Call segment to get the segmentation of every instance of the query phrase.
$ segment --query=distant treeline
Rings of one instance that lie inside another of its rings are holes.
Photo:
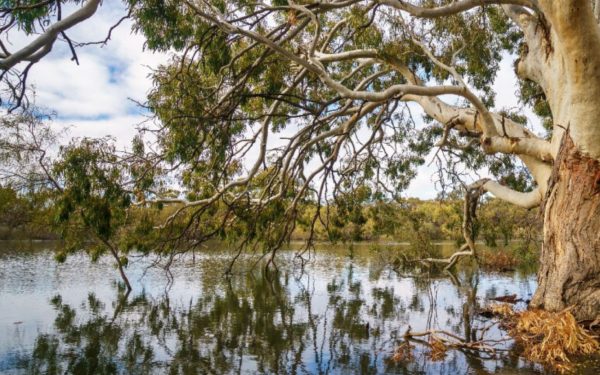
[[[17,239],[58,239],[57,234],[53,232],[52,221],[53,211],[48,204],[48,198],[46,194],[37,193],[33,194],[18,194],[13,188],[0,186],[0,240]]]
[[[396,202],[379,202],[365,203],[348,211],[333,207],[329,208],[329,221],[326,226],[319,222],[315,225],[314,234],[316,239],[335,242],[360,241],[378,241],[407,242],[420,249],[430,247],[432,241],[450,240],[462,243],[463,199],[431,200],[420,200],[413,197]],[[534,246],[541,237],[541,221],[538,210],[527,210],[496,199],[485,199],[479,205],[476,228],[477,239],[483,241],[488,247],[506,246],[512,241],[519,241],[525,249]],[[300,220],[293,235],[293,239],[306,239],[310,234],[310,220]],[[310,211],[314,209],[308,208],[306,218],[310,217]]]
[[[453,240],[459,242],[463,240],[461,229],[463,204],[462,199],[426,200],[409,198],[393,202],[364,200],[354,200],[351,205],[340,201],[333,205],[320,208],[322,212],[318,220],[314,220],[317,207],[311,203],[303,205],[291,238],[295,240],[307,239],[312,234],[314,240],[337,242],[360,241],[386,241],[420,243],[443,240]],[[19,194],[11,187],[0,187],[0,239],[51,239],[60,237],[53,223],[56,214],[47,197],[42,194]],[[497,199],[484,199],[479,206],[478,215],[477,237],[489,246],[506,245],[513,240],[530,242],[538,240],[541,234],[541,223],[538,210],[528,210],[519,208]],[[159,222],[161,217],[166,217],[173,211],[173,207],[165,207],[160,210],[139,208],[137,214],[132,216],[133,226],[139,228],[140,224],[147,227],[151,223],[141,223],[151,217]]]

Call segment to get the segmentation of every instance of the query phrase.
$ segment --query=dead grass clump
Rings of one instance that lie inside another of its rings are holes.
[[[512,271],[518,266],[519,262],[517,258],[513,254],[506,251],[487,251],[482,254],[479,260],[480,265],[487,269],[497,271]]]
[[[499,317],[503,319],[506,325],[508,318],[515,314],[515,312],[510,304],[506,303],[493,303],[484,307],[479,310],[479,314],[487,318]]]
[[[583,355],[595,353],[600,349],[600,345],[597,339],[589,334],[577,322],[573,315],[567,310],[557,313],[553,313],[541,310],[530,310],[519,313],[514,329],[515,335],[524,345],[526,357],[539,362],[546,363],[558,369],[569,370],[571,362],[570,357],[576,355]]]
[[[405,342],[398,346],[394,352],[391,358],[392,361],[396,363],[403,362],[409,362],[413,360],[412,347],[408,341],[405,341]]]
[[[512,306],[506,303],[495,303],[497,304],[492,304],[489,308],[490,311],[495,315],[499,315],[505,317],[511,317],[516,314]]]
[[[429,341],[430,350],[428,354],[432,361],[439,361],[445,359],[447,352],[448,348],[443,341],[431,335]]]
[[[600,345],[596,337],[589,334],[576,320],[569,310],[555,313],[539,310],[527,310],[520,312],[515,312],[509,304],[497,304],[489,307],[491,311],[506,318],[506,324],[509,328],[511,336],[522,345],[524,352],[524,357],[532,361],[538,362],[550,367],[555,370],[563,373],[573,371],[573,365],[571,358],[578,355],[588,355],[600,351]]]

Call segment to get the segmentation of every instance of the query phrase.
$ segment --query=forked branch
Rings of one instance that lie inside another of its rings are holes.
[[[489,180],[481,180],[465,187],[465,194],[463,206],[463,215],[462,232],[465,243],[461,246],[459,250],[447,258],[425,258],[416,260],[419,262],[445,264],[444,270],[449,271],[462,257],[469,256],[477,258],[475,242],[475,238],[476,212],[479,199],[485,192],[484,186]]]

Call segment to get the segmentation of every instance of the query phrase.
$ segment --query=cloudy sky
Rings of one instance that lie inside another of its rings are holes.
[[[152,69],[167,60],[167,55],[149,53],[143,49],[144,37],[131,33],[131,24],[124,23],[112,33],[112,38],[107,45],[102,47],[95,45],[77,49],[80,66],[71,61],[71,53],[65,43],[58,43],[50,54],[33,68],[29,83],[34,85],[36,93],[36,104],[57,112],[59,124],[73,125],[71,133],[75,136],[102,136],[108,134],[114,135],[122,145],[127,144],[135,132],[135,124],[141,122],[143,112],[131,99],[143,101],[151,86],[151,81],[147,78]],[[103,40],[106,36],[110,27],[127,12],[115,2],[106,2],[91,19],[68,31],[68,36],[77,42],[85,42]]]
[[[57,112],[56,126],[71,126],[70,135],[95,137],[109,135],[115,136],[120,146],[127,146],[136,131],[136,125],[145,119],[144,112],[136,105],[135,101],[143,102],[152,85],[149,75],[152,69],[169,60],[166,54],[155,54],[144,50],[144,37],[131,33],[131,23],[125,22],[113,32],[112,38],[105,47],[89,46],[78,50],[79,66],[72,62],[70,51],[64,43],[58,43],[50,54],[32,69],[29,83],[34,85],[36,93],[36,104]],[[127,12],[114,2],[105,2],[98,12],[88,21],[67,32],[73,40],[79,42],[95,41],[104,39],[110,27]],[[504,59],[494,89],[498,92],[497,103],[498,107],[517,107],[516,90],[516,80],[512,67],[512,57],[508,56]],[[432,183],[433,167],[424,166],[405,194],[426,199],[435,197],[436,193]],[[15,46],[22,42],[15,38]]]

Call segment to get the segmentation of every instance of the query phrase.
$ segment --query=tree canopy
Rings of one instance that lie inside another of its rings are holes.
[[[482,180],[477,185],[529,208],[540,203],[541,195],[525,166],[533,167],[534,175],[549,172],[550,143],[525,127],[526,117],[500,108],[493,114],[495,93],[490,89],[503,56],[523,52],[524,32],[509,18],[520,12],[535,17],[535,9],[527,1],[504,9],[495,2],[428,2],[412,5],[399,1],[346,1],[326,3],[275,2],[271,3],[217,2],[131,1],[135,29],[146,34],[148,48],[174,51],[171,63],[157,69],[147,106],[156,115],[157,127],[146,129],[156,137],[165,172],[179,176],[186,199],[179,199],[181,213],[189,214],[192,222],[217,201],[227,205],[238,220],[247,220],[238,212],[240,206],[252,207],[251,225],[258,225],[261,212],[267,212],[267,219],[287,228],[274,237],[263,235],[277,247],[296,222],[300,204],[307,200],[322,203],[311,222],[330,222],[326,201],[341,205],[359,189],[368,188],[378,199],[395,199],[403,192],[430,151],[437,148],[436,159],[440,172],[437,186],[448,192],[471,182],[464,171],[487,169],[496,181]],[[522,101],[541,100],[533,83],[523,84]],[[146,197],[144,202],[164,202],[159,192]],[[424,124],[412,103],[418,103],[426,112]],[[442,95],[454,96],[449,103],[437,98]],[[201,230],[200,220],[186,228]],[[259,236],[271,231],[269,225],[262,227]]]
[[[165,204],[177,207],[159,228],[170,233],[171,240],[206,239],[241,226],[249,241],[259,241],[273,251],[289,238],[304,204],[317,203],[310,223],[329,226],[331,204],[344,211],[360,189],[367,189],[376,200],[398,199],[432,149],[438,148],[434,158],[440,171],[436,184],[446,193],[472,182],[465,171],[486,169],[499,183],[482,179],[479,185],[528,207],[539,203],[536,183],[524,166],[545,170],[549,143],[526,128],[526,117],[500,108],[493,114],[495,94],[491,89],[501,61],[508,54],[525,53],[525,34],[516,19],[522,15],[537,17],[538,6],[529,1],[441,2],[408,3],[400,1],[342,1],[329,3],[274,1],[270,3],[208,1],[128,0],[134,30],[145,35],[148,49],[172,53],[171,61],[153,73],[154,86],[145,105],[157,120],[142,130],[129,153],[117,155],[109,141],[79,140],[64,148],[50,176],[63,194],[58,200],[60,221],[70,220],[73,211],[105,241],[122,215],[112,211],[139,206],[163,208]],[[31,55],[19,58],[21,51],[6,54],[3,66],[7,75],[18,62],[28,62],[22,75],[51,47],[59,33],[68,44],[67,29],[91,16],[99,5],[97,1],[77,2],[66,26],[61,11],[61,1],[33,2],[7,2],[3,13],[8,25],[39,36],[25,48]],[[550,117],[536,83],[523,79],[520,92],[523,103],[533,104],[539,116]],[[213,225],[207,225],[216,208],[223,214]],[[21,97],[5,96],[8,103],[21,105]],[[535,142],[524,151],[518,138]],[[418,114],[415,102],[425,110],[425,117]],[[449,103],[436,98],[454,96]]]

